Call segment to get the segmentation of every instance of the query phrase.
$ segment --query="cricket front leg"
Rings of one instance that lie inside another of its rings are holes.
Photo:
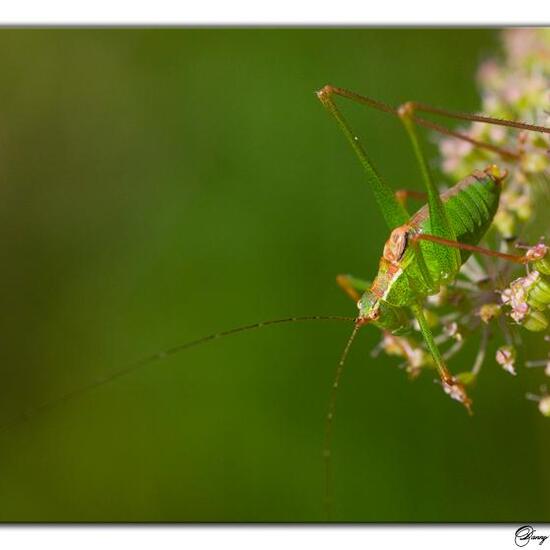
[[[478,253],[487,256],[497,258],[518,264],[526,264],[540,260],[547,255],[548,247],[542,243],[528,248],[527,252],[522,255],[517,255],[504,253],[483,247],[455,241],[428,234],[416,234],[411,239],[413,243],[422,240],[439,244],[446,247],[469,251],[474,253]]]
[[[360,298],[362,293],[370,289],[372,284],[371,282],[360,279],[348,274],[339,274],[336,278],[337,283],[342,289],[353,301],[357,303]]]
[[[462,403],[470,414],[472,414],[471,406],[472,402],[468,396],[464,387],[448,370],[435,341],[427,322],[421,304],[411,306],[412,311],[419,324],[423,336],[429,351],[434,359],[442,384],[444,391],[454,399]]]

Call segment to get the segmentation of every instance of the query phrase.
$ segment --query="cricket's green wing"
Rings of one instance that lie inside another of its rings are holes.
[[[500,180],[485,172],[475,171],[471,175],[462,180],[450,189],[441,194],[441,199],[454,234],[458,242],[471,245],[477,245],[481,240],[490,226],[498,208],[501,188]],[[411,219],[411,224],[419,229],[423,233],[436,235],[432,222],[431,213],[427,206],[423,206]],[[463,264],[468,258],[471,252],[467,250],[460,250],[460,260]],[[441,248],[447,248],[441,245],[435,245]]]

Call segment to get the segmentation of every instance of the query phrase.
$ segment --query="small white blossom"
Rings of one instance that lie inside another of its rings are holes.
[[[541,398],[538,404],[539,411],[546,417],[550,417],[550,396],[546,395]]]
[[[501,365],[505,371],[515,376],[517,374],[514,366],[516,355],[514,348],[510,346],[502,346],[497,350],[496,355],[496,359],[497,363]]]
[[[539,274],[537,271],[533,271],[524,277],[521,277],[511,282],[509,287],[502,291],[501,296],[502,303],[510,306],[511,310],[510,317],[518,323],[522,322],[529,311],[529,306],[527,302],[528,294],[529,289],[536,283],[539,278]]]

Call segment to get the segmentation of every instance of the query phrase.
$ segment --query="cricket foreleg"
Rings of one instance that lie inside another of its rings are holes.
[[[362,293],[370,289],[372,284],[371,282],[360,279],[348,274],[339,274],[336,278],[337,283],[344,291],[354,302],[358,302],[360,298]]]
[[[541,254],[537,254],[536,249],[538,247],[533,247],[534,252],[531,250],[523,255],[516,255],[503,253],[479,246],[462,243],[452,240],[445,239],[434,235],[426,234],[417,234],[412,237],[413,241],[423,240],[433,242],[445,246],[457,249],[470,251],[475,253],[479,253],[484,255],[498,258],[518,264],[526,264],[532,261],[539,259],[545,255],[545,249]]]
[[[462,403],[471,415],[471,402],[463,385],[459,382],[452,375],[447,368],[443,358],[435,341],[426,319],[421,304],[411,306],[411,310],[417,320],[426,345],[434,361],[438,371],[444,391],[454,399]]]

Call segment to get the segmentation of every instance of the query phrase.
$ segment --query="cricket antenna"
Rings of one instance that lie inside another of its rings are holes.
[[[271,325],[307,321],[341,321],[352,322],[356,320],[351,317],[328,315],[314,315],[312,316],[305,316],[291,317],[264,321],[257,323],[234,328],[224,331],[211,334],[167,349],[144,358],[124,368],[102,377],[53,399],[25,411],[0,425],[0,433],[18,424],[28,420],[38,413],[54,407],[60,404],[71,400],[89,391],[128,375],[139,369],[193,347],[201,345],[213,340],[243,332],[259,329]]]
[[[366,323],[357,321],[343,351],[335,373],[329,401],[325,425],[325,431],[323,451],[325,478],[325,513],[327,521],[331,519],[332,512],[333,490],[332,459],[331,453],[332,439],[332,428],[336,407],[337,392],[343,372],[345,363],[353,342],[357,334],[360,327]]]

